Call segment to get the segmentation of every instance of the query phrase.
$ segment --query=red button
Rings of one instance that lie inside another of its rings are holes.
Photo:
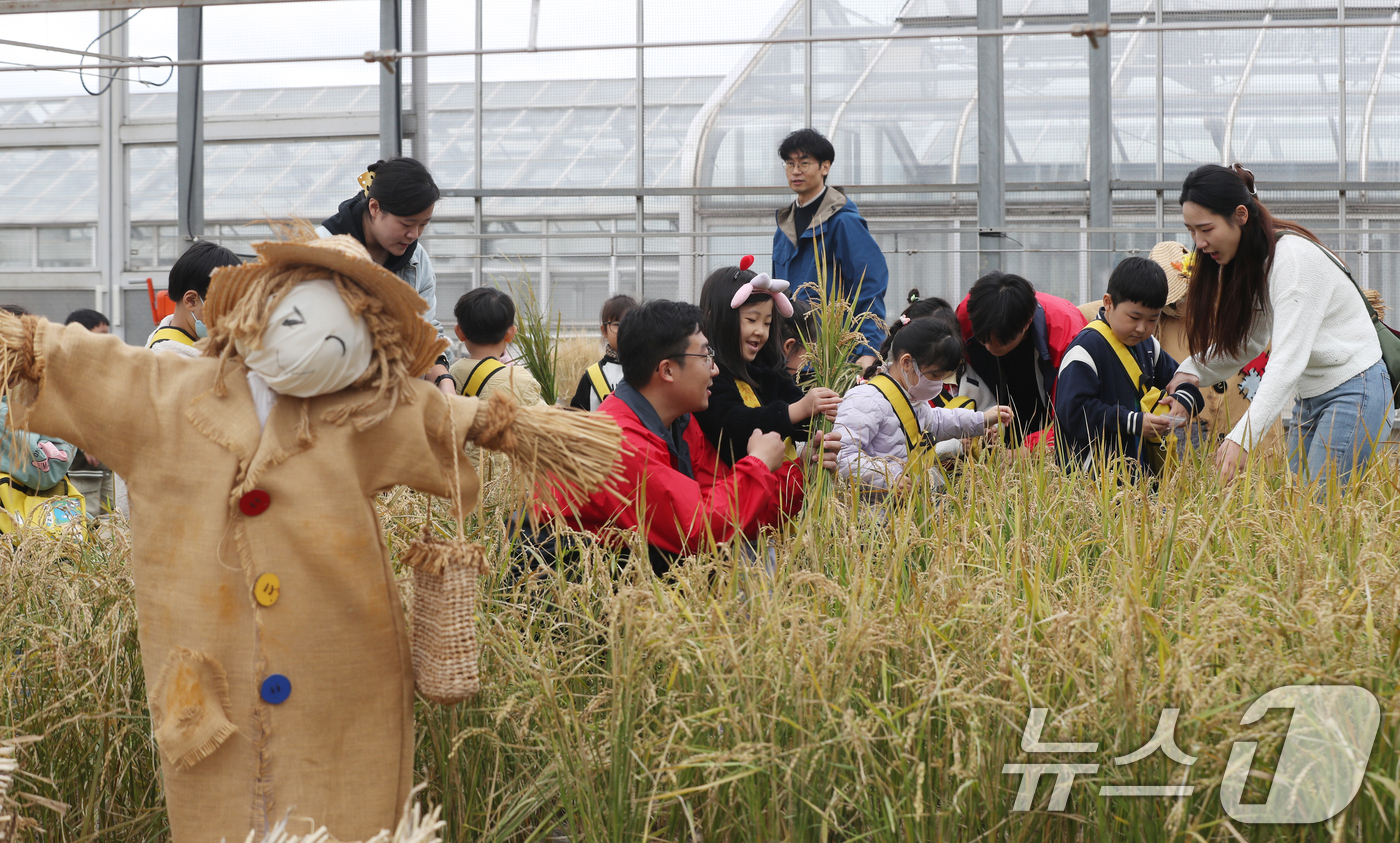
[[[253,517],[261,514],[267,510],[270,505],[270,496],[266,491],[259,489],[254,489],[240,498],[239,509],[246,516]]]

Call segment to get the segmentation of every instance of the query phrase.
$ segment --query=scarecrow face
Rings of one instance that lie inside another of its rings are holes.
[[[334,393],[351,385],[365,373],[371,362],[373,351],[371,336],[363,318],[353,313],[342,298],[334,282],[328,279],[304,281],[292,288],[275,308],[262,339],[262,348],[255,350],[247,348],[241,340],[234,343],[248,367],[264,378],[272,390],[283,395],[306,397]]]

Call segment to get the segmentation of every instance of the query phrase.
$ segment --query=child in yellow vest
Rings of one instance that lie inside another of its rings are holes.
[[[616,349],[618,327],[625,314],[637,306],[637,302],[631,295],[619,294],[611,297],[604,302],[600,312],[600,331],[604,344],[604,357],[597,362],[589,366],[581,377],[575,393],[569,405],[579,410],[592,411],[597,410],[602,401],[609,396],[622,377],[622,366]]]
[[[457,361],[449,368],[459,395],[487,400],[500,389],[509,392],[521,406],[543,405],[540,384],[526,367],[501,362],[517,333],[514,302],[508,294],[495,288],[481,287],[469,291],[460,298],[454,308],[457,338],[465,344],[468,356]],[[467,451],[481,478],[485,492],[482,500],[487,507],[510,501],[515,491],[510,479],[512,475],[509,458],[497,452],[486,452],[469,445]]]
[[[1154,335],[1168,295],[1168,280],[1163,268],[1148,258],[1132,257],[1123,260],[1112,272],[1101,310],[1070,344],[1062,360],[1057,381],[1055,404],[1058,455],[1064,464],[1090,468],[1098,458],[1119,453],[1154,468],[1166,459],[1162,443],[1181,421],[1167,412],[1179,405],[1192,417],[1204,406],[1201,391],[1189,383],[1170,396],[1163,391],[1177,371],[1177,363]]]
[[[164,318],[148,338],[146,345],[154,351],[196,358],[200,354],[193,346],[206,333],[203,320],[204,304],[213,271],[219,267],[238,266],[243,262],[231,251],[210,241],[196,241],[176,261],[169,271],[168,295],[175,304],[175,312]]]
[[[932,468],[937,464],[934,447],[940,440],[977,438],[990,428],[1011,422],[1012,412],[1009,406],[997,405],[982,411],[964,408],[936,408],[929,403],[941,393],[945,377],[957,369],[964,355],[958,323],[944,314],[911,319],[902,316],[892,324],[880,354],[886,365],[867,368],[866,381],[847,391],[836,417],[834,430],[842,436],[837,462],[838,475],[855,481],[867,492],[882,492],[908,485],[914,471]]]

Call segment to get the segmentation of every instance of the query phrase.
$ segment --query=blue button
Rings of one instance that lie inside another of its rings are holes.
[[[291,685],[289,679],[283,675],[274,674],[267,677],[261,684],[260,695],[264,702],[273,705],[279,705],[287,700],[291,691]]]

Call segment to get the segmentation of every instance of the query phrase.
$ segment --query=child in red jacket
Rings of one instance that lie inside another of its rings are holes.
[[[678,558],[731,539],[736,533],[751,538],[799,509],[802,502],[802,465],[783,461],[784,444],[779,434],[753,431],[746,443],[746,455],[722,470],[716,470],[717,456],[690,415],[708,406],[709,391],[716,369],[709,341],[701,331],[701,311],[692,304],[655,299],[627,313],[619,329],[618,343],[624,378],[597,411],[611,416],[623,430],[622,465],[614,477],[613,491],[599,491],[584,499],[556,498],[554,502],[567,526],[595,534],[608,527],[637,529],[645,535],[654,572],[663,575]],[[539,533],[525,537],[537,542]]]

